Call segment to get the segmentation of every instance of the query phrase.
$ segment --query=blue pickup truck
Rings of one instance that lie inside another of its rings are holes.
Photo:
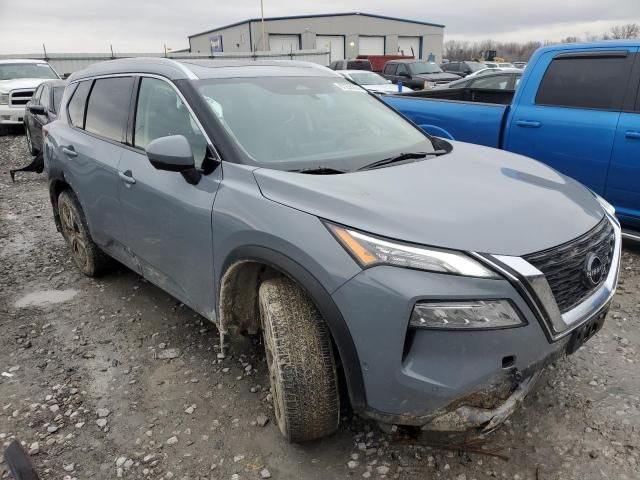
[[[537,159],[578,180],[613,204],[628,236],[640,241],[640,42],[636,40],[557,45],[541,48],[533,55],[516,90],[511,92],[473,89],[420,92],[410,95],[390,95],[383,97],[386,102],[433,135],[507,150]]]

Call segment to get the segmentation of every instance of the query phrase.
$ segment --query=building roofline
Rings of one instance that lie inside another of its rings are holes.
[[[359,12],[345,12],[343,13],[311,14],[305,15],[287,16],[269,17],[265,17],[265,21],[289,20],[294,19],[318,18],[329,17],[354,16],[362,16],[381,19],[398,21],[428,26],[444,28],[446,25],[422,21],[382,15]],[[189,39],[198,36],[245,24],[255,22],[260,22],[262,18],[252,18],[226,25],[191,35],[188,36]]]

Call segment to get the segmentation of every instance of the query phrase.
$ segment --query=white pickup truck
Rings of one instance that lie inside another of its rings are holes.
[[[61,78],[47,62],[40,60],[9,59],[0,61],[0,131],[4,126],[13,125],[23,125],[25,106],[40,83],[47,80]]]

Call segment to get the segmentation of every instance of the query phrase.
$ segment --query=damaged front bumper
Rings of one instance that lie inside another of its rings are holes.
[[[523,380],[506,400],[494,408],[484,408],[464,404],[450,411],[437,412],[432,419],[421,428],[424,430],[446,432],[463,432],[471,430],[478,430],[482,433],[489,433],[499,426],[517,409],[536,382],[541,372],[536,372],[535,374]]]

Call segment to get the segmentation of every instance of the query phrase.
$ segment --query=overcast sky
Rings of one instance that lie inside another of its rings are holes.
[[[187,35],[260,15],[260,0],[0,0],[0,53],[33,53],[42,51],[42,43],[46,44],[47,52],[108,52],[110,43],[116,52],[161,52],[164,44],[173,49],[188,48]],[[556,40],[570,35],[581,36],[587,32],[599,34],[609,29],[612,25],[640,21],[640,0],[462,0],[450,1],[400,0],[264,0],[266,16],[278,16],[353,11],[381,14],[445,24],[445,38],[476,40],[490,38],[498,40]]]

